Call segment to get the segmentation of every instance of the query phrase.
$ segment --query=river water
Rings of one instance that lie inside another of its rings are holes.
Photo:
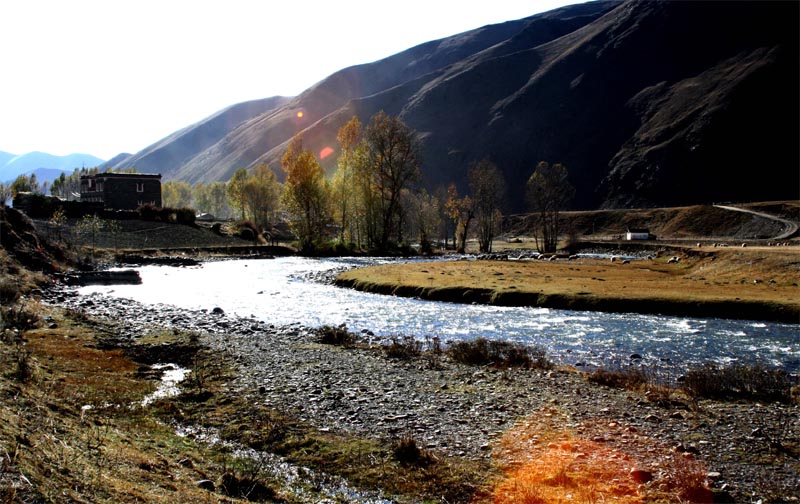
[[[434,302],[357,292],[310,280],[332,270],[374,263],[374,259],[315,259],[288,257],[284,258],[208,262],[196,267],[143,266],[139,268],[143,283],[138,285],[92,286],[80,288],[82,293],[97,292],[151,304],[167,304],[189,309],[222,308],[226,313],[255,318],[277,325],[299,323],[310,327],[345,324],[352,332],[369,331],[379,336],[413,335],[419,338],[438,337],[445,341],[483,337],[524,343],[541,347],[557,362],[582,366],[626,364],[634,354],[642,356],[641,363],[661,372],[682,372],[687,366],[708,361],[723,363],[757,361],[793,372],[800,371],[800,326],[769,322],[559,310],[540,308],[501,307]]]

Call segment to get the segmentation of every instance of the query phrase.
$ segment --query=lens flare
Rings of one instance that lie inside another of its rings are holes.
[[[320,151],[319,156],[320,159],[324,159],[333,154],[334,153],[334,149],[328,146],[326,146]]]
[[[298,119],[302,119],[304,116],[305,115],[303,111],[301,110],[296,112],[296,116]]]

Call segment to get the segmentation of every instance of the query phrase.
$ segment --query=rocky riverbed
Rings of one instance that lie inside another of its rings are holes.
[[[570,369],[541,370],[499,370],[458,365],[441,356],[402,361],[387,358],[382,350],[383,340],[363,333],[363,345],[347,348],[319,344],[313,330],[300,324],[277,327],[259,320],[231,317],[212,306],[200,311],[188,311],[165,305],[154,306],[97,295],[80,296],[67,290],[46,293],[46,302],[84,311],[90,316],[114,322],[119,343],[132,340],[158,327],[199,332],[204,343],[235,363],[240,368],[229,392],[249,396],[254,401],[293,415],[323,430],[350,433],[371,438],[388,439],[410,436],[436,455],[492,459],[505,467],[518,464],[566,438],[583,440],[610,449],[633,470],[629,476],[663,487],[674,483],[674,472],[689,461],[703,471],[719,502],[796,502],[800,493],[800,412],[797,405],[693,401],[664,394],[644,394],[605,387],[588,382],[583,374]]]

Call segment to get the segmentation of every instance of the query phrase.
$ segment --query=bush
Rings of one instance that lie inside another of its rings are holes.
[[[392,443],[392,452],[394,457],[397,462],[404,466],[426,467],[432,464],[435,460],[432,455],[425,450],[419,447],[414,438],[406,436]]]
[[[21,295],[21,289],[18,283],[13,281],[9,278],[0,280],[0,306],[8,306],[17,301]]]
[[[242,239],[250,241],[256,241],[260,233],[257,225],[251,221],[247,220],[237,221],[234,226],[236,236]]]
[[[135,211],[139,214],[139,218],[144,221],[155,221],[159,214],[160,210],[152,204],[148,203],[138,207]]]
[[[343,324],[339,326],[330,326],[326,325],[319,328],[315,331],[318,337],[318,341],[323,344],[335,345],[348,347],[353,346],[356,342],[357,336],[353,333],[348,331],[346,325]]]
[[[782,370],[768,368],[761,363],[751,364],[735,364],[724,368],[711,363],[692,368],[686,374],[684,385],[687,391],[695,397],[714,399],[743,399],[786,402],[791,402],[792,379],[789,374]]]
[[[175,210],[176,221],[180,224],[189,225],[194,225],[196,218],[196,211],[189,207],[183,207]]]
[[[534,348],[521,344],[502,341],[491,341],[484,338],[478,338],[471,341],[463,341],[452,344],[448,349],[448,353],[454,361],[469,365],[489,365],[502,368],[515,367],[533,369],[549,369],[554,366],[546,357],[545,351],[539,347]]]
[[[383,348],[387,357],[400,360],[410,360],[419,357],[422,353],[423,343],[412,336],[406,336],[401,337],[393,336],[390,339],[390,343]]]
[[[587,377],[589,381],[597,384],[604,385],[609,387],[635,390],[648,383],[648,378],[645,372],[640,368],[630,367],[623,369],[616,369],[612,370],[604,369],[597,369]]]

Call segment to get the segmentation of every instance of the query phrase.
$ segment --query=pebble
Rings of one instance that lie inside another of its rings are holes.
[[[715,468],[708,475],[723,474],[733,496],[741,499],[756,496],[755,483],[763,479],[761,457],[771,456],[768,443],[748,441],[781,435],[784,445],[800,446],[800,413],[796,405],[701,402],[688,421],[684,412],[661,409],[635,393],[595,386],[585,381],[579,373],[554,370],[545,372],[511,371],[504,373],[455,365],[444,359],[437,363],[392,361],[373,347],[382,340],[368,331],[360,336],[374,348],[327,349],[317,344],[312,330],[298,323],[280,327],[254,318],[239,318],[225,314],[221,308],[191,311],[164,305],[150,306],[100,295],[77,296],[70,290],[44,292],[44,302],[85,311],[89,315],[117,324],[120,345],[160,327],[169,330],[197,332],[211,349],[236,360],[242,371],[231,385],[237,393],[258,395],[258,402],[288,412],[302,412],[301,417],[321,428],[382,440],[411,432],[419,444],[443,455],[489,459],[497,440],[520,427],[519,421],[529,419],[528,440],[557,431],[579,432],[582,439],[594,439],[647,467],[668,466],[670,458],[683,452]],[[800,461],[785,457],[769,466],[771,480],[788,488],[796,488]],[[634,468],[642,478],[660,476],[639,466]]]

